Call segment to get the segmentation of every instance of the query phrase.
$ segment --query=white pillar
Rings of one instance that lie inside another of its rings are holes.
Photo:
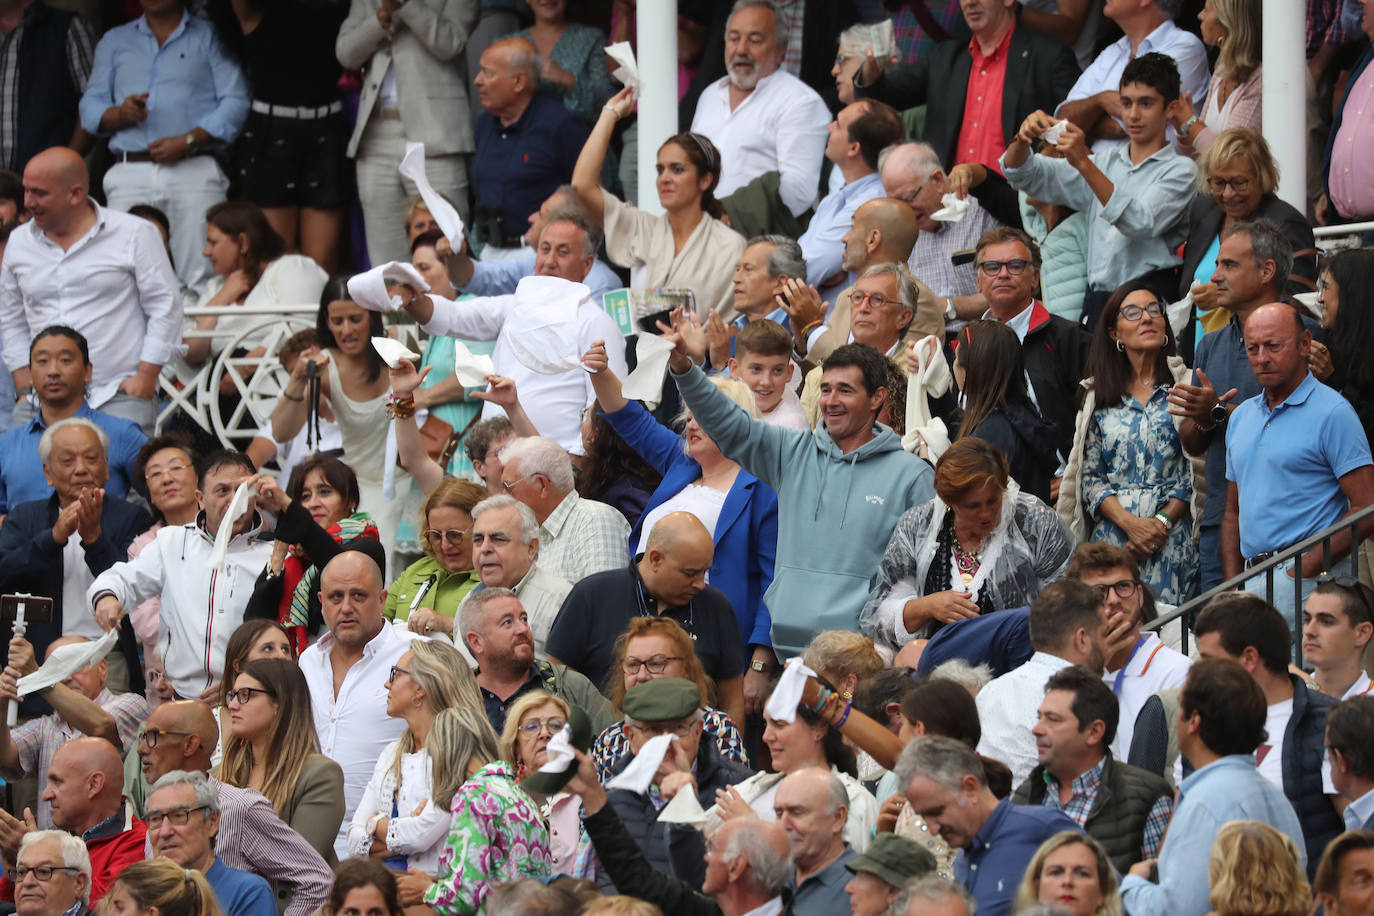
[[[1290,0],[1263,0],[1262,89],[1263,132],[1280,169],[1278,196],[1301,212],[1306,212],[1307,131],[1306,126],[1306,67],[1304,43],[1297,37],[1305,34],[1305,4]]]
[[[678,133],[678,99],[677,0],[654,0],[637,4],[637,62],[640,80],[640,94],[638,100],[638,206],[644,212],[662,214],[656,190],[656,165],[658,148],[670,137]]]

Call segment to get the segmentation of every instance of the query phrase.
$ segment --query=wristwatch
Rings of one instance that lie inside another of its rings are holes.
[[[1193,125],[1203,121],[1200,117],[1195,114],[1185,121],[1179,128],[1178,133],[1187,140],[1189,133]]]
[[[197,140],[193,131],[187,133],[184,138],[186,145],[186,151],[188,155],[193,154],[197,144]]]
[[[757,660],[751,660],[750,665],[751,670],[762,673],[770,673],[772,670],[772,666],[763,661]]]
[[[944,317],[946,321],[952,321],[957,320],[958,314],[954,304],[952,298],[945,298],[946,306],[944,312]]]
[[[1210,409],[1210,425],[1201,428],[1205,431],[1209,431],[1226,422],[1229,415],[1225,404],[1218,402]]]

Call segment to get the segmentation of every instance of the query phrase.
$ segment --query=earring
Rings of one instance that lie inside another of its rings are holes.
[[[846,690],[842,694],[843,699],[847,702],[852,701],[852,691]]]
[[[1119,339],[1115,341],[1115,343],[1118,352],[1124,352],[1125,348],[1123,343]]]

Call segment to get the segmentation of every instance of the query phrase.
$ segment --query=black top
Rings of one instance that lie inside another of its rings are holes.
[[[999,448],[1007,459],[1011,476],[1023,490],[1050,504],[1050,481],[1058,465],[1056,450],[1057,432],[1056,427],[1031,408],[1016,403],[998,408],[980,423],[970,434],[991,443]]]
[[[696,652],[707,675],[717,682],[742,676],[747,665],[736,616],[725,594],[709,584],[686,607],[662,607],[646,588],[635,564],[629,567],[592,574],[573,586],[551,627],[546,647],[547,655],[580,672],[603,690],[614,663],[614,645],[634,616],[666,616],[681,624],[694,640]]]
[[[339,100],[338,85],[341,68],[335,53],[336,38],[348,10],[348,4],[319,2],[307,5],[297,0],[260,0],[262,19],[252,32],[244,34],[227,0],[223,0],[221,9],[215,11],[214,19],[220,39],[243,68],[253,99],[277,105],[319,107]]]

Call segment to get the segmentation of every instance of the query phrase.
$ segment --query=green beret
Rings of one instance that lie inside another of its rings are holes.
[[[702,706],[702,698],[698,686],[687,679],[672,677],[658,677],[635,686],[626,693],[622,703],[622,708],[626,716],[638,722],[658,722],[679,721],[692,715]]]
[[[936,870],[936,862],[933,853],[912,839],[895,834],[881,832],[875,834],[866,851],[847,862],[844,866],[851,872],[868,872],[896,888],[901,888],[908,880],[921,877]]]

